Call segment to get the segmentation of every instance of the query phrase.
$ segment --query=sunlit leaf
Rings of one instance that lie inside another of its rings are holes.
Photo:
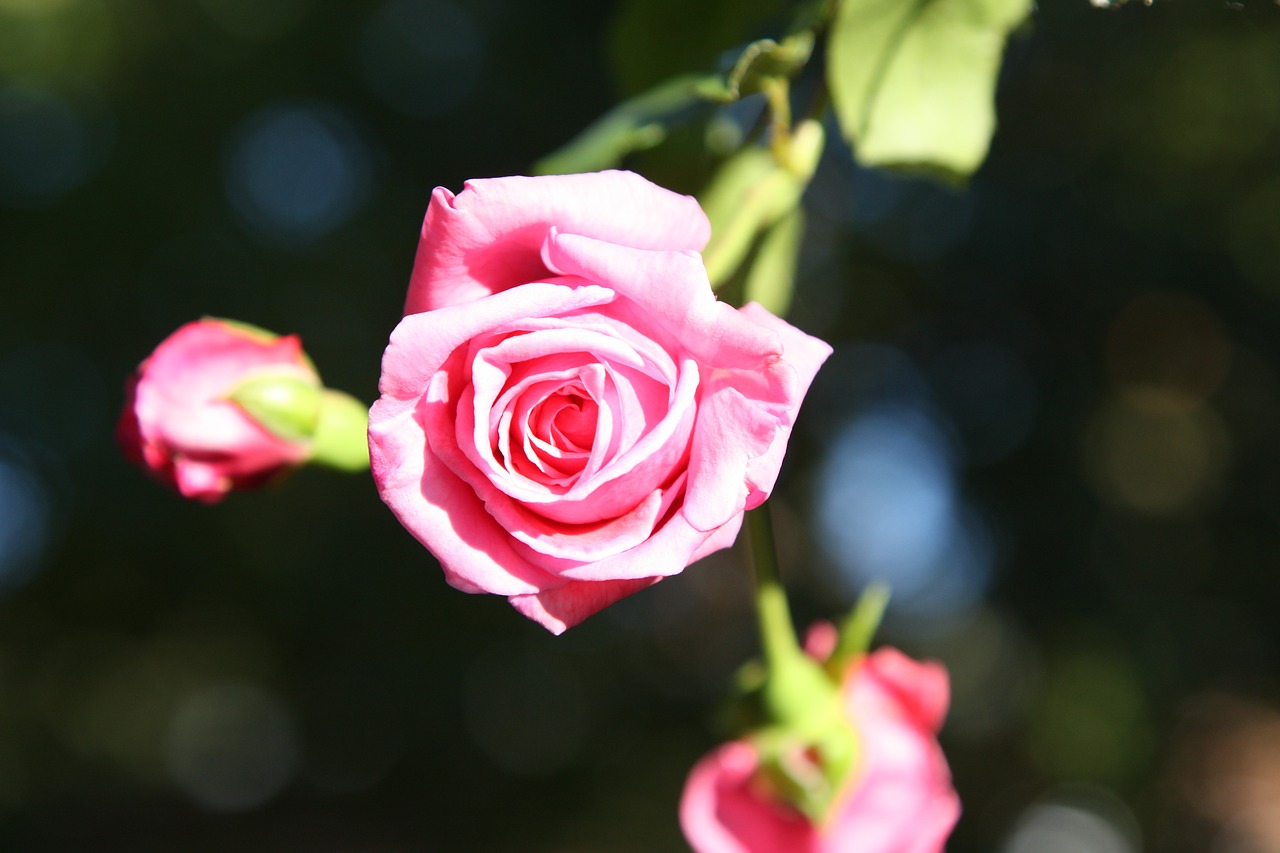
[[[856,156],[864,165],[917,167],[967,177],[985,158],[995,125],[994,94],[1007,34],[1029,15],[1032,0],[842,0],[830,36],[827,71],[834,107],[845,138],[854,146]]]

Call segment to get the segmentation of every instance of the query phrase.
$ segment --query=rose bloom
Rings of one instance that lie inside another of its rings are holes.
[[[406,528],[438,557],[449,583],[462,591],[504,594],[521,613],[558,633],[610,604],[733,542],[745,509],[761,504],[773,488],[800,401],[830,348],[753,304],[736,310],[713,297],[699,252],[711,233],[708,220],[695,200],[663,189],[630,172],[593,174],[470,180],[459,195],[438,187],[428,207],[403,317],[384,356],[379,399],[370,412],[370,463],[382,497]]]
[[[858,735],[859,755],[854,771],[825,826],[816,826],[795,809],[769,794],[766,782],[758,776],[759,761],[756,749],[748,740],[733,741],[720,747],[695,764],[686,784],[679,809],[684,835],[697,853],[940,853],[961,811],[945,759],[935,739],[949,705],[949,684],[945,669],[937,663],[915,661],[892,648],[883,648],[853,663],[842,684],[848,715]]]
[[[220,501],[229,491],[258,487],[307,458],[308,445],[283,440],[265,429],[228,398],[243,382],[270,377],[297,378],[319,386],[319,379],[296,336],[279,337],[255,328],[217,319],[206,319],[186,324],[162,342],[127,382],[125,406],[117,425],[117,439],[126,456],[158,480],[177,489],[183,496],[209,503]]]

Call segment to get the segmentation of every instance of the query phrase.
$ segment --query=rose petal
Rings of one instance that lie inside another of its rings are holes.
[[[690,560],[691,563],[720,550],[732,547],[736,540],[744,519],[743,513],[739,513],[715,531],[700,545],[696,548]]]
[[[681,512],[691,525],[700,530],[712,530],[724,524],[729,518],[745,509],[749,490],[745,475],[750,461],[765,452],[773,442],[779,428],[777,417],[770,411],[743,396],[736,388],[723,383],[704,394],[698,413],[689,462],[689,493]]]
[[[638,304],[641,313],[677,341],[680,347],[705,365],[748,370],[757,363],[781,354],[782,347],[773,331],[745,317],[726,304],[714,299],[700,255],[694,252],[643,251],[553,229],[541,252],[549,269],[612,288],[621,296]]]
[[[785,415],[784,425],[779,428],[768,450],[752,459],[748,464],[747,477],[749,492],[746,503],[748,509],[758,507],[770,494],[777,479],[791,433],[791,413],[797,411],[818,370],[833,350],[826,342],[806,334],[783,320],[774,316],[757,303],[750,303],[739,310],[741,314],[756,323],[777,333],[783,348],[783,360],[794,369],[796,383],[790,390],[791,401],[781,414]]]
[[[178,491],[185,497],[206,502],[215,502],[221,499],[230,488],[229,478],[217,465],[181,458],[175,461],[174,470]]]
[[[918,725],[932,732],[940,730],[949,706],[949,679],[945,668],[936,662],[915,660],[893,648],[882,648],[867,658],[864,663],[865,671],[864,678],[881,686]]]
[[[568,524],[590,524],[631,511],[638,502],[671,478],[672,473],[682,467],[687,457],[689,436],[694,427],[695,397],[698,387],[698,374],[695,363],[686,361],[681,368],[668,413],[631,447],[586,477],[579,478],[566,492],[548,489],[546,484],[511,477],[492,455],[486,432],[476,426],[472,387],[459,387],[460,400],[452,399],[453,388],[434,384],[429,405],[423,410],[426,430],[435,451],[457,476],[469,483],[493,509],[500,495],[535,509],[548,518]],[[457,365],[447,373],[454,374],[462,368]]]
[[[584,583],[572,583],[536,594],[511,596],[508,600],[518,612],[558,635],[606,607],[659,581],[660,577]]]
[[[239,385],[259,375],[287,376],[292,374],[306,381],[319,381],[303,354],[299,337],[255,335],[217,320],[189,322],[164,341],[140,367],[141,380],[135,387],[133,405],[145,440],[164,444],[178,452],[219,452],[226,472],[254,470],[284,461],[300,462],[306,455],[305,447],[279,439],[245,416],[242,410],[224,399]]]
[[[430,449],[415,409],[417,401],[383,397],[371,408],[369,433],[371,462],[380,495],[402,524],[437,557],[451,585],[466,592],[489,592],[508,595],[535,591],[561,583],[513,552],[511,536],[492,519],[471,487],[456,478]]]
[[[314,370],[304,357],[300,339],[295,335],[274,337],[242,330],[223,321],[205,320],[186,324],[164,341],[142,365],[148,381],[165,386],[169,394],[188,400],[205,400],[221,396],[241,381],[243,376],[265,367],[279,370],[293,368],[304,378],[315,378]]]
[[[736,533],[741,523],[741,515],[731,518],[725,527],[711,531],[699,530],[690,525],[681,513],[675,512],[663,521],[649,538],[632,548],[605,559],[578,565],[568,562],[529,554],[527,550],[522,551],[531,562],[567,579],[590,581],[602,581],[619,578],[639,578],[647,576],[668,576],[677,574],[696,560],[719,549],[732,545],[733,539],[729,532]]]
[[[405,307],[406,315],[470,301],[547,276],[548,272],[538,255],[550,227],[643,249],[700,251],[710,237],[710,224],[695,199],[668,191],[630,172],[613,171],[593,174],[537,177],[511,177],[468,181],[458,196],[438,187],[427,210]]]
[[[697,853],[816,853],[820,850],[816,831],[798,813],[788,811],[762,799],[753,788],[753,778],[759,763],[755,747],[744,741],[733,741],[723,745],[700,760],[691,771],[680,802],[680,821],[683,832]]]
[[[783,357],[796,371],[798,382],[797,394],[800,398],[805,395],[820,367],[832,353],[831,346],[820,339],[807,334],[784,320],[774,315],[757,303],[751,302],[739,309],[739,314],[752,322],[777,334],[782,347],[781,352]]]
[[[528,317],[551,316],[611,301],[615,294],[607,289],[584,284],[581,280],[552,279],[533,283],[467,304],[404,317],[393,332],[383,358],[379,390],[382,395],[405,399],[421,394],[432,376],[453,352],[476,337]]]
[[[654,491],[628,513],[592,524],[570,525],[552,522],[515,502],[495,500],[485,506],[497,522],[517,540],[527,546],[531,554],[531,562],[538,564],[547,558],[578,563],[595,563],[641,544],[650,537],[661,515],[674,497],[665,495],[663,491]]]

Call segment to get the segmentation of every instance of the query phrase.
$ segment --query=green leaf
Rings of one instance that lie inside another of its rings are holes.
[[[994,94],[1007,34],[1030,14],[1031,0],[841,0],[830,37],[827,74],[835,111],[844,135],[854,147],[856,157],[863,165],[912,167],[965,177],[977,169],[986,155],[995,125]]]
[[[699,200],[712,225],[712,238],[702,253],[712,287],[717,288],[728,280],[747,256],[757,233],[798,201],[799,191],[768,150],[754,146],[742,149],[723,163]]]
[[[794,289],[799,252],[804,230],[803,207],[797,206],[766,230],[744,282],[743,296],[744,302],[757,302],[776,316],[785,317],[790,307]]]
[[[813,174],[823,147],[823,132],[818,121],[806,121],[797,126],[786,148],[786,162],[780,162],[775,152],[759,147],[745,147],[724,162],[699,200],[712,225],[712,239],[702,253],[712,287],[717,288],[728,281],[748,257],[758,236],[796,208]]]
[[[698,105],[705,102],[703,91],[716,82],[716,78],[693,75],[681,75],[616,106],[564,146],[535,163],[532,168],[534,175],[569,174],[602,170],[616,166],[630,153],[654,147],[666,138],[668,128]]]

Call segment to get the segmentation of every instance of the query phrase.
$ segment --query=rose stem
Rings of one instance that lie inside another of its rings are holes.
[[[770,685],[779,690],[785,689],[788,673],[794,670],[796,661],[804,656],[797,641],[784,588],[781,583],[769,510],[767,503],[745,513],[758,621]]]

